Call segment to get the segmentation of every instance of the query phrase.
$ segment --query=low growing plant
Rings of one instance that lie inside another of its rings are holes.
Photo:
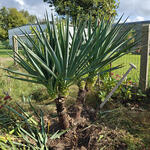
[[[112,98],[118,99],[122,101],[132,100],[133,98],[133,96],[141,97],[145,97],[146,95],[138,88],[136,83],[131,80],[131,78],[126,78],[114,93],[112,96]],[[111,76],[107,75],[106,76],[104,75],[101,79],[101,84],[97,86],[99,87],[98,90],[98,95],[102,102],[103,101],[104,101],[106,97],[117,84],[121,78],[121,76],[117,74],[115,76],[112,72]]]
[[[4,136],[0,136],[0,143],[2,143],[0,146],[4,150],[10,147],[11,146],[16,148],[12,150],[24,149],[23,148],[27,149],[38,150],[48,150],[49,148],[48,143],[47,145],[48,138],[52,140],[54,140],[61,137],[61,136],[67,132],[67,130],[57,131],[54,133],[50,133],[49,128],[50,124],[48,125],[45,124],[44,117],[42,110],[38,110],[38,111],[34,108],[30,102],[29,100],[28,102],[34,113],[34,116],[32,113],[32,115],[28,113],[18,104],[17,105],[20,112],[17,111],[13,108],[7,105],[4,105],[5,109],[6,109],[9,111],[10,111],[19,117],[21,121],[16,122],[15,127],[13,130],[9,131],[9,134]]]
[[[117,84],[119,81],[121,76],[117,74],[115,77],[111,76],[113,77],[107,76],[109,77],[104,77],[100,85],[99,86],[99,90],[98,95],[101,100],[101,101],[105,101],[104,100],[106,97]],[[131,79],[129,78],[128,78],[124,81],[123,82],[114,93],[112,97],[117,98],[123,100],[128,100],[132,98],[132,89],[134,85],[131,83]]]

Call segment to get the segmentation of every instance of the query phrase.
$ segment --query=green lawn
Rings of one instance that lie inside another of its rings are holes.
[[[12,49],[9,49],[7,48],[8,46],[7,46],[8,45],[8,41],[2,42],[2,41],[0,41],[0,57],[8,57],[9,54],[11,55],[13,54],[13,50]],[[7,45],[6,45],[7,44]]]
[[[8,56],[13,54],[13,50],[7,49],[0,49],[0,57],[10,57]]]
[[[23,95],[24,96],[28,96],[34,93],[35,91],[37,95],[36,97],[40,98],[40,94],[39,94],[41,90],[41,89],[45,88],[43,86],[30,83],[12,79],[7,77],[7,75],[12,75],[11,73],[7,73],[7,72],[1,69],[0,70],[0,97],[3,97],[4,93],[2,92],[6,92],[8,91],[12,97],[13,100],[16,101],[20,101]],[[22,69],[20,67],[12,65],[14,64],[12,59],[7,56],[8,57],[4,57],[0,55],[0,67],[7,68],[7,67],[13,69],[13,70],[17,70],[22,71]],[[39,93],[36,92],[38,89]]]
[[[29,83],[23,82],[16,80],[8,78],[6,75],[8,75],[7,72],[6,72],[1,69],[0,70],[0,97],[2,96],[4,91],[9,91],[13,99],[17,101],[17,100],[21,99],[22,95],[27,96],[28,96],[36,90],[40,88],[41,88],[41,86]],[[3,67],[13,67],[16,69],[19,69],[17,68],[16,68],[13,65],[13,61],[10,57],[9,55],[13,55],[13,51],[14,50],[6,48],[8,47],[8,41],[2,42],[1,40],[0,43],[0,66]]]
[[[135,66],[136,64],[137,69],[135,70],[134,68],[128,75],[128,77],[132,79],[131,80],[136,82],[137,83],[139,82],[140,74],[140,55],[131,54],[127,54],[129,55],[126,55],[114,62],[112,66],[116,66],[117,65],[122,64],[124,67],[113,72],[115,76],[117,74],[121,75],[125,73],[129,68],[131,66],[128,64],[133,63]],[[148,83],[150,86],[150,59],[149,61],[149,75],[148,79],[149,77],[149,83]]]
[[[0,57],[4,57],[2,58],[7,57],[11,57],[8,55],[13,55],[13,50],[11,49],[0,49]],[[21,52],[21,50],[18,51]]]
[[[133,81],[137,81],[139,80],[140,70],[140,55],[130,54],[128,54],[126,55],[121,58],[117,60],[113,63],[112,62],[112,66],[115,66],[121,64],[123,65],[123,67],[117,70],[113,71],[114,75],[119,74],[119,75],[123,75],[129,68],[130,67],[130,63],[132,63],[137,67],[136,71],[134,68],[128,75],[128,77],[132,79]]]

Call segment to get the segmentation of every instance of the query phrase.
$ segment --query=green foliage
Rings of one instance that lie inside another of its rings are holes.
[[[35,16],[31,15],[26,11],[22,10],[23,11],[19,11],[15,8],[8,8],[8,9],[4,7],[3,6],[0,10],[0,40],[4,40],[8,39],[8,30],[12,28],[24,25],[28,23],[35,23]]]
[[[133,98],[133,96],[140,97],[137,99],[141,100],[140,99],[145,97],[146,95],[142,93],[143,92],[139,89],[135,90],[137,88],[135,83],[130,79],[132,78],[128,78],[126,79],[125,79],[122,83],[117,89],[112,96],[112,98],[118,99],[122,101],[123,103],[123,101],[132,100]],[[121,76],[117,74],[116,76],[112,75],[112,77],[108,76],[106,76],[104,75],[101,79],[101,84],[99,86],[98,95],[102,102],[103,101],[104,101],[106,97],[117,84],[121,78]]]
[[[86,87],[88,91],[89,89],[92,90],[96,83],[98,79],[98,78],[97,74],[95,77],[95,73],[93,76],[93,74],[89,74],[89,75],[86,81]]]
[[[30,35],[23,31],[22,32],[31,43],[32,47],[28,44],[25,43],[22,39],[18,37],[18,41],[22,47],[24,52],[23,56],[16,53],[15,61],[27,72],[20,72],[5,68],[5,70],[14,74],[18,76],[7,75],[8,77],[19,80],[43,85],[46,87],[49,94],[52,98],[60,97],[64,97],[68,96],[69,87],[73,84],[84,78],[86,81],[85,75],[97,75],[99,71],[112,62],[129,52],[128,50],[137,43],[133,43],[129,45],[126,44],[130,41],[125,39],[128,33],[131,29],[130,28],[120,34],[120,32],[124,25],[118,25],[121,19],[118,22],[114,27],[113,24],[113,19],[108,21],[103,18],[100,23],[97,19],[93,25],[92,23],[92,19],[86,21],[84,20],[79,20],[79,24],[75,24],[72,29],[73,29],[73,33],[70,32],[69,17],[66,18],[65,26],[63,22],[55,23],[53,16],[52,17],[52,26],[50,23],[48,17],[46,23],[48,32],[45,34],[41,27],[40,23],[38,22],[39,31],[36,31],[33,27],[32,29],[36,36],[36,40],[31,37]],[[57,109],[57,113],[62,110]]]
[[[1,27],[0,28],[0,40],[6,40],[6,37],[8,37],[8,34],[6,30]]]
[[[79,89],[84,90],[85,88],[86,82],[82,80],[83,81],[78,82],[78,85]]]
[[[92,64],[94,59],[100,59],[101,65],[102,66],[98,68],[89,73],[86,81],[86,85],[87,89],[92,89],[94,86],[98,78],[97,74],[103,74],[104,72],[108,72],[111,70],[115,70],[121,68],[121,65],[111,67],[111,68],[109,67],[110,63],[111,63],[118,59],[118,56],[120,57],[124,53],[120,53],[119,56],[118,53],[113,52],[113,49],[116,47],[117,49],[116,41],[117,43],[116,39],[120,40],[119,39],[119,35],[121,39],[122,37],[116,32],[117,33],[113,33],[111,30],[111,26],[110,29],[107,25],[109,24],[105,24],[105,20],[104,18],[100,19],[101,21],[97,20],[97,24],[92,25],[92,19],[90,18],[87,25],[87,32],[85,32],[85,40],[86,40],[90,39],[92,34],[93,34],[92,29],[93,31],[93,25],[95,28],[98,24],[100,27],[100,31],[98,27],[96,31],[97,32],[101,32],[102,34],[100,41],[102,41],[104,40],[105,42],[99,47],[100,49],[97,54],[96,52],[93,57],[87,62],[90,64]],[[133,34],[131,37],[132,38],[127,38],[130,32],[131,32],[131,28],[127,28],[129,29],[126,29],[125,33],[121,34],[125,37],[124,38],[126,44],[121,46],[121,49],[124,50],[126,49],[126,54],[128,50],[128,52],[131,52],[131,48],[132,48],[135,41],[134,42],[130,42],[133,40],[134,36]],[[110,60],[108,64],[107,61],[109,56],[113,56],[115,58],[111,60]],[[121,31],[120,25],[118,24],[120,20],[119,20],[117,24],[116,23],[117,28]],[[94,48],[98,46],[99,45],[98,41]],[[114,39],[109,37],[114,35],[115,36]],[[105,54],[102,52],[103,50],[106,52]],[[115,44],[115,45],[113,45],[113,40]],[[106,56],[106,61],[104,57]],[[104,61],[105,61],[105,63],[101,63]],[[105,39],[105,38],[108,39],[105,41]],[[103,92],[103,94],[101,93],[103,96],[104,94]],[[121,42],[120,44],[124,41]],[[104,33],[103,31],[104,29]],[[96,36],[95,38],[97,38]],[[114,47],[112,46],[116,46]],[[119,43],[118,44],[119,46]]]
[[[3,150],[9,150],[7,149],[12,150],[19,150],[13,142],[14,138],[10,135],[6,135],[4,136],[0,136],[0,149]],[[20,148],[20,150],[21,150],[21,149]]]
[[[23,15],[23,14],[16,10],[18,9],[14,8],[10,8],[6,9],[7,8],[3,7],[0,10],[0,31],[1,31],[0,35],[0,39],[2,40],[6,40],[8,37],[8,30],[11,28],[23,25],[28,23],[28,21]]]
[[[3,50],[6,49],[10,49],[9,42],[9,40],[4,40],[6,41],[0,41],[0,50],[3,49]]]
[[[18,12],[19,11],[15,8],[9,8],[8,10],[8,14],[7,18],[8,22],[8,29],[23,25],[28,23],[28,20],[24,17],[22,13]]]
[[[27,10],[21,10],[20,13],[22,13],[24,17],[28,20],[28,23],[32,23],[31,24],[36,22],[36,16],[32,15],[31,16]]]
[[[12,145],[15,146],[17,150],[19,146],[20,150],[21,149],[23,148],[37,150],[48,150],[48,143],[47,145],[48,138],[52,140],[54,140],[61,137],[63,134],[67,132],[67,130],[59,131],[59,130],[54,133],[49,134],[49,125],[47,124],[45,124],[44,117],[42,110],[36,110],[30,102],[29,100],[28,102],[34,114],[28,113],[18,104],[17,104],[19,111],[18,111],[11,107],[7,105],[5,105],[6,110],[7,110],[14,114],[21,119],[19,120],[17,120],[15,124],[16,128],[9,132],[9,133],[6,137],[0,136],[0,142],[1,142],[5,143],[5,147],[6,146]],[[18,137],[17,142],[15,141],[14,140],[14,135],[16,135],[16,133]],[[18,140],[19,141],[21,142],[19,144]],[[3,119],[4,121],[4,118],[0,118]],[[3,143],[2,147],[4,145]],[[11,144],[10,142],[11,140]]]
[[[120,79],[120,76],[118,75],[115,77],[104,77],[102,80],[102,82],[100,86],[99,93],[99,95],[98,93],[100,99],[102,100],[100,101],[104,101],[106,97],[112,89],[116,86]],[[114,91],[113,97],[123,100],[127,100],[131,99],[132,93],[132,91],[131,93],[133,85],[130,79],[129,78],[125,80],[118,88],[115,92]]]
[[[10,132],[8,133],[13,133],[19,135],[18,140],[19,142],[19,137],[22,142],[21,138],[23,138],[24,142],[23,142],[24,144],[19,143],[14,141],[12,143],[16,145],[18,148],[18,146],[23,148],[24,147],[26,148],[35,150],[42,149],[48,150],[46,143],[47,143],[47,133],[46,133],[44,121],[43,117],[43,113],[40,109],[40,114],[38,114],[34,107],[30,104],[31,107],[35,114],[38,119],[38,121],[34,119],[32,115],[27,113],[26,112],[19,104],[17,104],[20,111],[20,112],[17,111],[13,108],[9,106],[5,105],[5,108],[9,111],[10,111],[19,117],[20,117],[20,120],[16,122],[16,128]]]
[[[139,138],[137,138],[133,136],[129,133],[124,133],[124,135],[122,141],[126,143],[128,146],[128,150],[135,150],[135,149],[139,150],[143,148],[144,146],[144,144],[143,144],[141,139]]]
[[[8,14],[8,10],[4,7],[0,9],[0,40],[6,40],[8,36],[8,30],[7,32],[8,28],[8,19],[7,21]]]
[[[122,75],[127,71],[130,66],[129,64],[132,62],[137,68],[136,70],[130,72],[132,73],[128,74],[128,77],[132,79],[132,81],[138,84],[139,80],[140,64],[140,55],[138,55],[130,53],[124,56],[112,63],[112,67],[116,66],[120,64],[124,65],[123,66],[122,68],[118,69],[114,72],[114,76],[115,75],[117,74]],[[150,66],[150,63],[149,64]]]
[[[134,43],[135,42],[135,38],[132,38],[134,34],[135,34],[135,30],[132,29],[128,34],[127,39],[127,40],[131,38],[133,39],[131,41],[130,40],[128,44]]]
[[[39,91],[40,88],[42,88],[42,86],[37,85],[30,83],[24,83],[22,87],[22,81],[10,79],[5,75],[8,75],[7,72],[2,71],[4,70],[0,70],[0,96],[3,97],[3,91],[9,91],[10,94],[14,100],[20,100],[23,94],[26,98],[26,96],[30,95],[35,91]],[[0,60],[1,66],[10,68],[14,70],[23,71],[20,68],[13,65],[13,61],[12,59],[8,57],[8,53],[11,54],[12,51],[7,51],[3,54],[7,54],[7,55],[3,55],[0,49]],[[11,75],[13,74],[8,74]]]
[[[121,48],[128,44],[128,40],[125,40],[126,36],[130,30],[130,28],[121,34],[119,33],[124,26],[118,26],[119,21],[114,27],[111,22],[107,22],[103,20],[99,22],[99,26],[97,26],[98,22],[96,20],[94,25],[91,24],[91,18],[88,22],[88,30],[87,35],[85,31],[87,24],[85,21],[81,21],[78,26],[74,24],[74,30],[73,35],[70,34],[69,25],[69,17],[67,17],[66,22],[66,26],[65,27],[61,21],[59,26],[55,23],[54,19],[51,27],[47,17],[47,26],[48,34],[44,33],[39,23],[38,22],[39,28],[41,33],[37,32],[34,28],[32,28],[37,38],[38,42],[33,39],[27,34],[22,31],[31,43],[32,45],[32,50],[29,45],[24,43],[18,36],[19,43],[21,44],[24,50],[25,56],[24,54],[25,59],[20,55],[16,54],[17,63],[27,71],[28,73],[19,72],[8,69],[5,69],[6,71],[29,78],[16,77],[9,75],[9,77],[20,80],[34,83],[43,84],[47,88],[50,95],[55,97],[57,95],[66,95],[68,87],[74,83],[82,77],[87,74],[94,73],[98,73],[94,70],[99,70],[101,69],[111,62],[128,53],[129,48],[135,45],[135,43],[130,44],[123,49]],[[70,38],[72,39],[70,44]]]
[[[53,134],[51,135],[50,139],[53,140],[58,139],[64,134],[68,131],[67,130],[61,131],[57,130],[59,131],[57,131]]]
[[[43,0],[44,2],[48,2],[50,5],[50,7],[55,6],[55,8],[56,12],[60,15],[69,15],[74,19],[75,19],[79,16],[85,18],[91,14],[95,19],[97,15],[98,16],[105,16],[107,19],[111,17],[116,15],[116,10],[118,7],[119,3],[114,0],[72,0]]]

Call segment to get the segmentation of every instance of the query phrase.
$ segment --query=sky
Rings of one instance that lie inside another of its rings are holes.
[[[47,10],[49,14],[51,11],[47,3],[44,3],[43,0],[0,0],[0,8],[4,6],[7,8],[17,8],[18,10],[22,10],[22,9],[26,10],[31,14],[36,15],[37,17],[42,19],[43,17],[44,19],[44,15]]]
[[[122,16],[120,15],[124,14],[124,18],[129,17],[128,22],[142,21],[149,20],[150,20],[150,0],[120,0],[120,4],[118,10],[117,9],[118,16]],[[18,9],[19,10],[23,10],[21,9],[28,10],[30,14],[34,14],[35,15],[39,18],[43,18],[45,11],[47,10],[49,14],[54,11],[49,8],[48,4],[43,2],[43,0],[0,0],[0,8],[3,6],[8,7],[6,8],[13,7]]]
[[[120,4],[118,9],[117,11],[119,15],[124,14],[124,17],[129,17],[128,22],[143,21],[150,20],[150,0],[120,0]]]

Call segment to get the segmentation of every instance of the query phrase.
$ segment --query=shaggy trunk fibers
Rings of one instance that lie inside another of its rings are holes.
[[[70,127],[70,123],[69,122],[70,118],[68,114],[67,115],[67,111],[64,105],[65,99],[64,97],[57,97],[59,98],[55,99],[56,107],[59,120],[60,126],[61,124],[62,129],[66,129]]]
[[[79,119],[81,118],[81,113],[82,113],[85,101],[86,91],[85,89],[79,89],[79,90],[76,103],[76,117],[74,118]]]

